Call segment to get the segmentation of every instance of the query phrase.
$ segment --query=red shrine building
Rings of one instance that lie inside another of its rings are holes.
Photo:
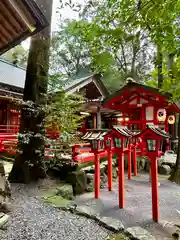
[[[175,114],[180,112],[179,106],[174,102],[170,103],[171,95],[167,93],[163,94],[157,89],[144,85],[133,82],[128,82],[126,85],[112,95],[106,98],[103,102],[103,106],[107,108],[112,110],[119,111],[120,115],[117,119],[118,124],[126,126],[132,130],[142,130],[146,128],[146,124],[151,123],[158,126],[162,129],[168,132],[170,129],[171,122],[168,120],[171,115],[175,116]]]
[[[46,27],[48,23],[39,7],[34,0],[18,0],[18,4],[16,0],[0,0],[0,14],[3,24],[0,25],[0,56],[4,53],[14,47],[27,38],[37,33]],[[0,62],[0,131],[11,131],[12,125],[14,133],[18,131],[19,119],[19,113],[17,109],[17,102],[22,98],[23,92],[24,82],[22,82],[22,78],[24,79],[25,75],[25,71],[23,69],[17,68],[10,64],[2,60]]]
[[[180,112],[179,106],[175,103],[171,101],[171,105],[169,101],[171,97],[170,94],[163,94],[157,89],[144,85],[133,82],[129,82],[114,94],[110,95],[107,90],[101,79],[101,74],[90,74],[83,78],[73,80],[64,86],[64,90],[68,93],[84,93],[85,98],[85,102],[82,106],[82,110],[81,114],[85,114],[87,115],[82,124],[81,131],[86,132],[90,129],[108,129],[115,125],[121,125],[126,126],[131,130],[136,131],[140,131],[146,128],[146,124],[152,123],[159,126],[160,128],[173,135],[173,139],[176,139],[176,132],[175,124],[172,124],[169,120],[169,116],[175,118],[176,114]],[[26,73],[25,69],[14,65],[0,58],[0,130],[4,129],[18,131],[19,122],[20,116],[17,103],[22,99]],[[14,81],[11,79],[17,79]]]
[[[89,74],[84,77],[69,82],[64,88],[68,93],[79,93],[83,92],[85,96],[85,103],[83,104],[81,114],[87,114],[87,118],[83,121],[81,131],[86,132],[90,129],[108,129],[117,124],[125,126],[132,130],[141,130],[145,128],[147,124],[153,123],[171,134],[174,140],[176,137],[176,124],[171,123],[176,121],[175,119],[175,114],[180,112],[177,104],[169,101],[171,97],[169,94],[163,94],[156,89],[147,86],[132,82],[127,83],[127,84],[114,94],[110,95],[102,81],[100,74]],[[0,14],[3,20],[4,24],[0,26],[0,55],[12,48],[28,37],[38,32],[48,25],[48,24],[42,12],[34,0],[19,0],[18,3],[14,0],[0,0]],[[25,70],[2,59],[0,61],[0,132],[18,132],[20,115],[17,104],[22,99],[26,72]]]

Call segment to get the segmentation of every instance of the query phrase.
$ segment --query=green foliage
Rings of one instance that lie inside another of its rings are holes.
[[[58,31],[53,35],[51,49],[51,68],[52,72],[61,75],[60,79],[64,80],[68,78],[71,78],[80,74],[81,70],[87,69],[86,70],[86,72],[89,72],[90,68],[89,69],[90,59],[90,54],[85,42],[81,40],[83,39],[79,33],[78,29],[76,29],[76,22],[72,20],[72,21],[68,20],[64,20],[59,26]]]
[[[83,99],[82,95],[68,94],[63,90],[61,90],[57,92],[53,94],[53,95],[46,106],[46,127],[57,131],[63,133],[67,133],[71,134],[75,132],[82,122],[83,116],[79,114],[82,105]]]
[[[26,67],[27,63],[28,51],[25,50],[22,46],[23,45],[19,45],[11,49],[2,56],[2,57],[11,62],[12,62],[16,61],[18,66],[25,67]]]

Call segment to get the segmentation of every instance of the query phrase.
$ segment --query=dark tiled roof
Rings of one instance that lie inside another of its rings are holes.
[[[128,137],[130,137],[134,135],[133,132],[131,132],[128,128],[124,126],[114,125],[113,128],[115,130],[122,135]]]
[[[0,61],[0,86],[1,84],[8,88],[11,87],[11,86],[22,90],[23,91],[25,83],[26,71],[27,70],[23,68],[15,65],[11,63],[6,60],[1,58]],[[106,88],[100,78],[100,75],[98,74],[89,74],[82,78],[71,80],[73,81],[70,81],[63,87],[66,92],[67,90],[67,92],[74,89],[79,86],[80,88],[81,86],[81,84],[86,85],[86,83],[92,82],[95,81],[98,86],[101,90],[103,94],[105,97],[109,94]]]
[[[89,74],[81,78],[71,80],[70,82],[70,79],[64,87],[63,87],[65,91],[69,91],[74,89],[79,86],[81,87],[81,85],[86,83],[86,81],[88,85],[89,83],[89,79],[92,83],[94,80],[103,93],[103,94],[106,98],[109,94],[109,91],[108,93],[107,89],[101,79],[101,75],[99,74],[91,73],[93,74]]]

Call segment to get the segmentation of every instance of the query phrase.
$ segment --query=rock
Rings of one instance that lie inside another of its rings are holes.
[[[87,206],[77,206],[76,211],[76,213],[82,216],[84,216],[88,218],[90,218],[96,220],[98,215],[95,210]]]
[[[159,172],[159,174],[168,175],[170,175],[171,171],[171,170],[170,166],[166,165],[161,165],[158,170]]]
[[[147,172],[149,172],[150,168],[150,160],[149,159],[145,159],[145,165],[144,170]]]
[[[110,231],[117,232],[124,230],[124,226],[121,221],[118,220],[110,217],[107,217],[97,216],[97,219],[102,226],[110,230]]]
[[[118,232],[124,230],[124,227],[121,221],[118,220],[110,217],[105,217],[101,216],[93,209],[88,206],[78,206],[76,209],[76,213],[80,215],[84,216],[88,218],[94,219],[94,220],[98,221],[98,223],[107,229],[112,230],[110,231]]]
[[[11,192],[10,185],[7,179],[6,179],[4,166],[2,162],[0,162],[0,203],[5,202],[11,197]]]
[[[127,153],[124,157],[124,169],[127,170],[128,170],[128,158]]]
[[[116,179],[117,177],[117,173],[114,161],[112,164],[112,173],[113,179]],[[105,167],[104,173],[107,175],[108,175],[108,163]]]
[[[144,172],[145,171],[146,159],[142,158],[143,157],[138,157],[137,160],[137,166],[138,172]]]
[[[72,186],[69,184],[65,184],[61,186],[56,189],[58,190],[56,194],[58,196],[60,196],[66,199],[71,200],[73,199],[73,193]]]
[[[143,240],[153,240],[157,239],[153,236],[146,230],[140,227],[131,227],[127,228],[128,235],[129,234],[134,238],[132,239]]]
[[[94,180],[94,174],[90,173],[88,173],[86,174],[87,180],[88,185],[90,183]]]
[[[71,183],[73,190],[73,194],[74,196],[79,195],[85,192],[86,192],[87,188],[87,179],[86,175],[84,171],[76,171],[71,173],[70,172],[69,178],[69,182]]]
[[[9,216],[6,214],[4,214],[2,215],[1,213],[0,218],[0,228],[1,230],[8,221],[9,219]]]
[[[114,167],[112,170],[112,175],[113,179],[117,179],[118,175],[116,168]]]
[[[104,188],[106,186],[107,180],[107,175],[104,173],[105,174],[101,175],[100,180],[100,188]]]
[[[94,190],[94,174],[90,173],[88,173],[86,174],[87,180],[87,185],[88,183],[87,191],[89,192],[93,192]]]

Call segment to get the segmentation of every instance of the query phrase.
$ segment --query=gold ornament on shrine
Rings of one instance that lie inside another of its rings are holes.
[[[172,125],[173,124],[175,123],[175,116],[173,115],[169,115],[168,118],[168,123]]]
[[[157,112],[157,120],[160,122],[165,122],[166,118],[167,113],[166,115],[166,109],[159,109]]]

